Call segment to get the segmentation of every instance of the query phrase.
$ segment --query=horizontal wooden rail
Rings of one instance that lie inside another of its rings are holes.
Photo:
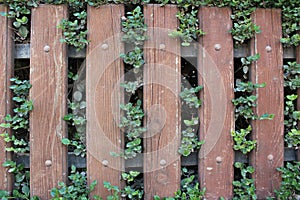
[[[71,152],[69,152],[68,155],[68,167],[70,167],[73,165],[80,169],[86,168],[86,158],[85,158],[78,156]],[[193,153],[187,157],[182,157],[181,162],[181,166],[187,166],[185,167],[193,166],[197,166],[198,164],[198,156],[197,152]],[[131,159],[125,162],[125,168],[131,169],[135,168],[138,169],[142,169],[143,167],[143,161],[142,157],[136,157],[135,159]],[[292,148],[287,148],[287,146],[284,150],[284,161],[287,162],[293,161],[297,160],[297,151],[296,151]],[[14,156],[14,160],[19,164],[24,164],[24,168],[29,168],[29,154],[18,154]],[[245,155],[239,152],[235,152],[235,162],[247,163],[249,162],[249,158]]]
[[[29,59],[30,57],[30,44],[17,44],[15,45],[14,58],[17,59]],[[181,47],[181,56],[184,58],[196,58],[197,56],[197,48],[195,44],[192,44],[188,47]],[[78,51],[72,46],[68,46],[68,57],[71,58],[75,58],[82,59],[86,57],[86,51],[85,49]],[[250,55],[249,53],[250,49],[246,46],[240,46],[242,47],[235,48],[234,51],[234,57],[236,58],[240,58],[245,57]],[[295,59],[296,57],[296,51],[294,47],[290,47],[288,48],[284,48],[283,54],[283,58],[286,59]]]

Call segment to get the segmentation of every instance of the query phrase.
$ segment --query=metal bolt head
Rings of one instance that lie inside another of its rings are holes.
[[[162,50],[166,48],[165,44],[163,43],[162,42],[159,46],[159,49]]]
[[[273,161],[274,157],[272,154],[269,154],[267,158],[268,158],[269,161]]]
[[[123,193],[121,195],[122,198],[126,198],[127,195]]]
[[[265,46],[267,47],[265,48],[267,52],[271,52],[272,51],[272,47],[268,45],[269,46]]]
[[[217,163],[221,163],[222,161],[222,157],[218,156],[217,158],[216,156],[216,161]]]
[[[46,160],[45,163],[46,166],[49,167],[52,165],[52,161],[50,160]]]
[[[166,164],[166,160],[162,159],[161,161],[160,159],[160,164],[161,166],[165,166]]]
[[[102,163],[105,167],[108,166],[109,162],[107,160],[103,160]]]
[[[101,45],[101,47],[103,50],[107,50],[108,48],[108,44],[105,43]]]
[[[219,44],[215,44],[214,47],[216,51],[222,50],[221,49],[221,45]]]
[[[44,51],[47,52],[51,51],[50,50],[50,46],[49,45],[45,45],[44,47]]]

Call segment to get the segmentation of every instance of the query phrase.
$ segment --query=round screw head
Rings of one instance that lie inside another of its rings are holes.
[[[272,51],[272,47],[268,45],[269,46],[265,46],[267,47],[265,48],[267,52],[271,52]]]
[[[160,51],[161,50],[165,49],[165,47],[166,47],[164,43],[161,43],[159,46]]]
[[[274,157],[272,154],[269,154],[267,158],[268,158],[269,161],[273,161]]]
[[[219,44],[215,44],[214,47],[216,51],[219,51],[221,49],[221,45]]]
[[[50,50],[50,46],[49,45],[45,45],[44,47],[44,51],[47,52],[51,51]]]
[[[105,43],[101,45],[101,47],[103,50],[107,50],[108,48],[108,44]]]
[[[122,198],[126,198],[127,195],[123,193],[121,195]]]
[[[105,167],[109,165],[108,164],[109,162],[107,160],[103,160],[102,163]]]
[[[46,166],[49,167],[52,165],[52,161],[50,160],[46,160],[45,163]]]
[[[165,166],[166,164],[166,160],[162,159],[161,161],[160,159],[160,164],[161,166]]]
[[[218,156],[217,158],[216,156],[216,161],[217,163],[221,163],[222,161],[222,157]]]

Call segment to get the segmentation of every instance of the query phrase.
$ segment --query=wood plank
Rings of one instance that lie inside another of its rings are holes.
[[[281,180],[280,174],[275,168],[283,166],[284,156],[284,141],[283,139],[284,125],[283,105],[284,107],[283,72],[282,68],[283,64],[283,55],[282,46],[280,42],[281,34],[281,11],[273,9],[258,9],[254,12],[253,17],[254,23],[261,27],[261,33],[256,35],[252,42],[252,55],[259,53],[261,58],[251,66],[252,82],[257,83],[266,83],[266,87],[258,89],[255,92],[258,96],[256,109],[254,108],[255,113],[259,116],[265,113],[275,114],[274,120],[256,120],[252,121],[253,129],[252,135],[254,140],[257,140],[257,146],[250,156],[251,161],[250,163],[256,170],[253,176],[255,182],[258,199],[263,199],[273,194],[274,190],[279,188]]]
[[[9,88],[10,84],[10,79],[13,75],[13,65],[12,50],[13,52],[12,45],[12,31],[9,27],[11,21],[4,16],[0,16],[0,22],[1,26],[0,30],[1,36],[0,45],[1,49],[0,70],[0,123],[4,122],[3,119],[7,114],[11,113],[11,92]],[[11,158],[11,154],[7,153],[5,149],[8,146],[1,136],[0,139],[0,190],[4,190],[11,191],[12,189],[12,178],[8,172],[6,168],[2,167],[2,163]],[[8,10],[5,6],[0,6],[0,12],[8,12]],[[0,133],[1,135],[6,129],[0,128]],[[10,130],[6,130],[8,132],[10,133]]]
[[[32,84],[32,88],[30,92],[30,98],[33,100],[34,108],[30,116],[30,182],[31,196],[36,195],[43,199],[50,199],[50,191],[53,187],[57,187],[58,181],[65,181],[67,176],[67,148],[61,143],[61,139],[67,135],[66,124],[63,119],[67,112],[66,106],[67,92],[67,66],[66,45],[59,41],[62,36],[62,30],[57,28],[61,20],[67,17],[67,6],[41,5],[39,7],[32,10],[31,33],[30,78]]]
[[[88,28],[89,32],[88,39],[91,41],[87,49],[87,65],[86,69],[87,101],[87,161],[88,179],[89,183],[95,180],[99,181],[93,194],[100,194],[104,198],[111,193],[103,187],[103,182],[107,181],[114,185],[121,187],[120,175],[124,168],[124,163],[123,159],[111,156],[109,152],[120,152],[123,146],[123,137],[120,129],[118,128],[120,116],[120,109],[119,105],[123,102],[123,97],[119,83],[123,79],[124,69],[123,63],[119,56],[124,50],[123,44],[120,37],[121,29],[121,18],[124,14],[124,5],[106,5],[98,8],[88,7]]]
[[[144,110],[146,114],[145,119],[145,124],[147,124],[148,131],[145,135],[144,144],[144,180],[145,200],[153,199],[153,195],[159,195],[160,197],[173,196],[175,191],[180,188],[180,157],[178,153],[178,149],[180,140],[181,129],[180,116],[180,101],[179,97],[180,87],[180,72],[181,68],[180,53],[180,47],[179,40],[170,38],[167,33],[177,28],[178,23],[176,17],[177,10],[176,6],[169,5],[162,7],[158,5],[146,5],[144,8],[145,22],[148,26],[147,34],[149,37],[145,44],[145,60],[146,64],[144,68]]]
[[[200,150],[199,155],[199,176],[201,187],[207,189],[206,199],[218,199],[221,195],[226,199],[232,199],[232,190],[234,153],[232,147],[233,142],[230,133],[234,128],[234,109],[231,101],[234,97],[233,89],[234,85],[233,47],[233,42],[229,30],[231,29],[232,23],[230,18],[231,10],[227,8],[210,8],[204,7],[199,10],[200,27],[206,34],[204,37],[200,38],[200,42],[198,62],[199,72],[199,84],[205,86],[201,96],[203,104],[200,110],[200,138],[205,141]]]
[[[296,48],[296,61],[299,65],[300,63],[300,46],[299,44]],[[297,109],[299,112],[300,108],[300,89],[297,89],[297,93],[298,97],[297,102]],[[300,146],[296,151],[297,162],[298,161],[300,161]],[[298,123],[298,127],[300,128],[300,123]],[[300,32],[299,33],[300,35]]]

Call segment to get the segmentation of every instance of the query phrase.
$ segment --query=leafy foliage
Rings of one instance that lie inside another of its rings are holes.
[[[72,113],[68,113],[65,117],[64,115],[64,120],[68,122],[69,129],[67,130],[71,131],[69,135],[72,135],[72,139],[66,138],[62,138],[62,143],[65,145],[70,147],[73,151],[76,156],[86,157],[86,154],[85,137],[82,137],[85,135],[86,127],[86,120],[85,116],[82,116],[77,113],[76,115],[76,110],[85,109],[86,105],[85,101],[79,102],[73,101],[75,102],[68,102],[68,106]]]
[[[239,180],[233,181],[234,191],[234,196],[233,200],[247,199],[251,199],[253,200],[257,199],[255,192],[256,191],[254,183],[254,179],[248,178],[248,176],[252,174],[255,171],[253,167],[252,166],[248,166],[246,167],[243,163],[237,162],[233,165],[238,169],[240,169],[242,178]]]
[[[286,117],[285,121],[284,122],[285,127],[286,131],[290,130],[291,129],[297,129],[297,122],[300,118],[300,111],[297,111],[295,108],[295,104],[294,106],[295,101],[298,97],[297,95],[293,94],[291,95],[287,95],[286,98],[285,104],[286,104],[284,112],[284,114]]]
[[[196,180],[195,182],[195,175],[190,175],[187,168],[183,168],[182,171],[182,173],[185,178],[184,177],[181,181],[181,189],[176,191],[174,194],[174,197],[166,197],[162,198],[156,195],[154,196],[154,200],[188,200],[186,199],[193,200],[197,200],[204,199],[205,191],[206,193],[206,188],[201,189],[199,188],[199,184]]]
[[[199,121],[198,116],[197,118],[193,118],[190,120],[184,120],[184,124],[185,124],[187,128],[182,131],[181,136],[181,143],[179,148],[178,151],[181,155],[186,156],[190,155],[193,152],[199,149],[204,142],[205,141],[199,141],[198,137],[197,132],[193,127],[199,123]]]
[[[191,108],[199,108],[201,105],[201,101],[196,95],[199,91],[203,89],[203,86],[196,86],[198,87],[193,87],[189,89],[190,88],[182,88],[182,90],[180,94],[179,95],[184,102]]]
[[[3,190],[0,190],[0,196],[2,200],[6,200],[16,198],[18,198],[26,200],[38,200],[39,198],[35,196],[31,198],[30,197],[29,180],[30,176],[29,174],[29,170],[25,169],[23,164],[16,164],[16,162],[9,160],[8,160],[3,163],[3,167],[7,168],[8,173],[9,173],[13,174],[15,180],[14,181],[14,188],[12,194],[12,196],[7,192]]]
[[[205,34],[199,27],[198,14],[198,10],[199,6],[203,4],[203,2],[195,0],[186,1],[178,0],[155,0],[162,5],[164,5],[168,3],[173,3],[177,5],[179,9],[179,10],[176,15],[180,23],[177,29],[170,33],[169,36],[174,37],[174,38],[179,37],[182,41],[181,45],[184,46],[190,46],[191,42],[192,42],[198,39],[198,37],[202,36]]]
[[[288,62],[286,66],[285,64],[283,67],[284,73],[284,87],[288,87],[292,90],[294,90],[300,87],[300,80],[299,76],[300,72],[300,64],[299,64],[295,62]]]
[[[182,119],[184,123],[182,126],[181,139],[180,147],[179,147],[178,151],[181,155],[186,156],[190,155],[193,152],[200,149],[201,145],[205,142],[199,140],[199,138],[197,132],[197,125],[199,124],[199,120],[198,117],[193,117],[192,115],[190,119],[186,119],[184,116],[183,119]],[[197,95],[203,87],[201,86],[196,86],[198,87],[186,88],[182,88],[182,90],[180,94],[179,95],[183,101],[184,104],[188,106],[188,109],[195,109],[197,110],[201,105],[201,101],[198,97]],[[190,117],[190,113],[189,116],[187,117]]]
[[[59,182],[58,184],[58,188],[52,188],[51,193],[50,193],[53,198],[51,199],[55,200],[59,200],[61,199],[68,200],[73,200],[77,199],[88,200],[89,195],[94,189],[97,183],[97,181],[93,181],[88,188],[87,183],[87,179],[86,172],[81,172],[77,171],[76,167],[72,165],[70,174],[68,177],[70,182],[67,186],[67,184],[63,182]],[[93,199],[100,199],[100,197],[98,196],[94,196]]]
[[[13,93],[12,99],[14,103],[13,116],[9,115],[9,114],[4,117],[5,123],[0,124],[0,127],[13,130],[12,136],[7,132],[0,134],[0,136],[4,137],[4,141],[7,143],[12,143],[12,146],[6,147],[6,151],[17,153],[25,153],[29,152],[29,143],[26,138],[26,134],[28,133],[29,125],[29,112],[33,109],[33,105],[32,101],[28,99],[29,93],[29,89],[32,87],[28,80],[21,80],[17,78],[11,78],[12,85],[10,87]],[[30,200],[29,187],[29,170],[25,170],[24,165],[19,164],[17,165],[15,161],[8,160],[3,163],[3,166],[7,168],[9,173],[13,174],[15,180],[14,184],[13,197],[18,198],[26,199]],[[3,195],[2,199],[8,198],[13,198],[4,194],[6,193],[2,191]],[[35,196],[31,199],[37,199]]]
[[[250,140],[246,137],[249,137],[249,133],[250,134],[252,129],[250,125],[245,129],[241,129],[236,131],[232,131],[231,134],[234,140],[234,144],[235,143],[233,147],[234,150],[238,150],[242,152],[244,154],[246,154],[250,152],[254,149],[255,149],[257,141],[253,140]]]
[[[133,105],[133,103],[129,103],[125,105],[124,104],[120,105],[120,107],[125,113],[125,115],[121,118],[121,122],[119,126],[124,130],[126,138],[127,138],[128,142],[126,143],[125,150],[123,153],[117,154],[113,153],[113,155],[118,155],[122,156],[126,159],[132,158],[136,157],[138,153],[141,153],[142,148],[141,144],[141,140],[140,138],[141,134],[145,132],[146,128],[142,127],[142,120],[144,116],[143,110],[141,108],[141,102],[142,101],[138,100],[136,105]]]
[[[127,12],[127,17],[123,17],[122,20],[122,30],[125,34],[122,37],[122,41],[129,44],[133,44],[135,46],[140,46],[144,44],[144,41],[148,38],[144,35],[147,30],[147,26],[144,22],[144,16],[143,14],[140,6],[138,6],[131,12]]]
[[[143,195],[143,187],[136,178],[140,173],[136,171],[129,171],[128,173],[126,172],[122,173],[122,180],[124,180],[125,181],[127,186],[126,185],[124,189],[121,189],[117,186],[110,185],[112,184],[110,183],[105,181],[103,186],[111,192],[111,195],[107,196],[107,200],[119,200],[121,195],[122,198],[125,198],[137,200],[142,199]]]
[[[284,167],[278,168],[278,172],[279,170],[282,174],[282,180],[281,184],[280,189],[275,191],[276,197],[278,199],[296,199],[296,197],[295,196],[300,194],[300,162],[296,162],[292,163],[288,162],[286,166],[287,167]]]
[[[182,7],[182,5],[178,3],[179,9],[180,9],[176,15],[176,16],[180,22],[179,28],[168,35],[175,38],[178,37],[182,40],[181,46],[190,46],[190,44],[200,36],[204,35],[204,33],[200,28],[199,30],[198,14],[198,10],[196,9],[192,9],[190,10],[186,7]],[[183,2],[181,1],[176,1],[179,2]]]
[[[61,42],[74,46],[77,50],[81,50],[82,49],[88,44],[88,40],[86,39],[87,35],[86,23],[87,17],[87,13],[84,9],[83,11],[73,13],[73,15],[75,19],[71,20],[63,19],[58,27],[58,28],[62,29],[63,33],[63,38],[61,38]]]
[[[1,3],[3,3],[9,7],[9,11],[3,15],[7,15],[6,16],[13,19],[13,23],[14,31],[17,36],[15,40],[19,42],[22,42],[26,40],[29,34],[29,26],[28,22],[29,20],[28,18],[31,12],[30,9],[38,6],[36,2],[33,0],[2,0]]]

